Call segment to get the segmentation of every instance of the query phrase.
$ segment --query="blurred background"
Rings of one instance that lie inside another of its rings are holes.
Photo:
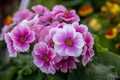
[[[65,76],[63,76],[62,74],[58,74],[62,76],[55,75],[57,76],[53,79],[46,79],[47,80],[65,80],[59,77],[64,77],[66,78],[64,79],[69,80],[115,80],[115,79],[118,80],[120,75],[120,0],[30,0],[27,8],[29,8],[29,9],[34,5],[40,4],[45,6],[49,8],[50,9],[52,9],[54,5],[60,4],[64,5],[68,10],[72,9],[76,10],[76,12],[79,16],[81,20],[80,19],[80,24],[84,24],[88,26],[90,32],[97,37],[95,37],[95,48],[96,54],[93,60],[93,63],[91,63],[85,68],[81,67],[77,70],[79,70],[79,72],[76,71],[76,73],[79,73],[82,77],[79,78],[79,77],[74,74],[70,74],[73,76],[71,77],[69,76],[66,73]],[[0,41],[0,80],[45,80],[45,76],[45,75],[40,72],[34,65],[32,62],[32,60],[31,56],[27,54],[27,56],[22,55],[17,58],[11,58],[11,60],[8,56],[6,48],[6,45],[4,41]],[[2,27],[3,29],[4,25],[8,25],[12,23],[12,17],[17,10],[18,12],[21,1],[22,0],[0,0],[0,34],[2,30]],[[67,75],[68,78],[68,79],[65,77]],[[86,78],[86,76],[88,77],[90,78]],[[31,59],[31,63],[30,61]]]

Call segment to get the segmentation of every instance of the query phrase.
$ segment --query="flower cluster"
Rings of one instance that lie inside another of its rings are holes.
[[[75,10],[72,10],[68,11],[65,7],[61,5],[57,5],[53,7],[52,11],[51,11],[47,8],[41,5],[37,5],[32,7],[32,11],[25,9],[26,10],[16,12],[13,17],[13,23],[8,26],[9,25],[5,26],[2,30],[2,33],[0,39],[5,41],[7,43],[7,47],[9,52],[9,56],[11,57],[15,57],[21,52],[25,52],[30,51],[31,48],[30,47],[32,43],[33,48],[31,52],[32,55],[34,60],[34,64],[43,72],[49,74],[49,73],[54,74],[55,74],[56,70],[60,70],[65,73],[69,70],[67,69],[75,69],[77,68],[76,64],[77,62],[78,64],[80,56],[82,58],[82,62],[83,66],[87,66],[86,65],[91,59],[94,55],[93,44],[94,46],[94,40],[92,35],[88,30],[87,26],[82,24],[80,26],[79,23],[80,20],[78,14],[77,16]]]

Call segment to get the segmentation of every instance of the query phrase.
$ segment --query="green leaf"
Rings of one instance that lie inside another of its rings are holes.
[[[99,64],[91,63],[89,64],[85,67],[84,67],[80,65],[79,65],[77,69],[72,71],[73,72],[69,73],[68,78],[67,80],[115,80],[116,76],[117,78],[117,72],[116,74],[115,67],[113,66],[106,66],[102,64]]]
[[[95,54],[94,61],[101,64],[105,65],[109,65],[114,66],[116,71],[118,75],[119,77],[120,75],[120,55],[117,54],[110,51],[106,48],[105,48],[100,45],[99,38],[97,36],[93,36],[95,37]]]
[[[45,76],[39,69],[35,80],[44,80]]]
[[[53,75],[54,80],[67,80],[67,74],[63,73],[58,71],[58,72]]]

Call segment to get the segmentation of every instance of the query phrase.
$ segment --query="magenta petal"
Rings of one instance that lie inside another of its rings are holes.
[[[14,48],[15,46],[17,50],[21,52],[23,52],[28,51],[30,46],[29,45],[28,43],[14,43],[13,46],[14,44]]]
[[[17,56],[17,52],[14,47],[13,44],[13,42],[10,36],[9,37],[9,33],[5,34],[5,41],[7,44],[7,46],[10,58],[11,57],[16,57]]]
[[[34,51],[35,55],[41,55],[41,53],[47,54],[49,50],[48,51],[48,46],[43,42],[41,42],[37,44],[34,46]]]
[[[34,60],[34,64],[38,67],[42,67],[44,63],[44,62],[40,60],[35,56],[36,58]]]
[[[89,52],[90,57],[93,57],[95,54],[93,49],[90,49]]]
[[[78,58],[76,57],[74,57],[74,61],[76,62],[80,62]]]
[[[17,23],[21,22],[22,20],[30,18],[30,17],[32,14],[28,9],[24,9],[26,10],[20,11],[15,13],[13,17],[13,21]]]
[[[74,69],[78,68],[77,67],[75,63],[75,62],[72,61],[68,63],[68,67]]]
[[[32,43],[35,39],[35,32],[33,31],[31,31],[30,35],[27,36],[27,38],[26,42],[28,43]]]
[[[49,73],[48,69],[49,65],[48,63],[46,64],[44,64],[41,68],[40,66],[41,71],[48,74]]]
[[[49,74],[50,73],[55,74],[55,70],[53,66],[52,66],[48,67]]]
[[[66,11],[68,10],[63,6],[61,5],[57,5],[53,7],[53,12]]]
[[[89,54],[86,54],[86,55],[82,57],[82,62],[83,66],[86,66],[90,59]]]
[[[63,65],[61,69],[62,72],[66,73],[67,71],[67,63],[63,64]]]
[[[91,33],[89,32],[88,32],[85,37],[85,41],[87,45],[92,46],[94,45],[94,40]]]
[[[35,5],[37,6],[33,6],[32,8],[33,12],[34,10],[36,14],[43,15],[46,13],[49,13],[47,12],[50,10],[45,7],[41,5]]]
[[[19,36],[20,38],[22,34],[21,34],[22,32],[21,28],[18,26],[17,26],[11,31],[11,35],[10,35],[12,39],[19,39]]]

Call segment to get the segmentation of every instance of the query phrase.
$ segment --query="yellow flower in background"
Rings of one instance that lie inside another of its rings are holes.
[[[118,43],[114,46],[118,49],[120,49],[120,43]]]
[[[101,12],[106,12],[107,11],[107,7],[106,6],[102,6],[101,8]]]
[[[112,39],[116,37],[117,35],[117,28],[111,28],[113,29],[109,29],[106,33],[105,37],[108,39]]]
[[[96,32],[99,32],[101,30],[102,26],[98,21],[96,18],[92,18],[89,22],[90,23],[88,23],[91,28]]]
[[[112,14],[115,14],[120,11],[120,7],[119,4],[115,3],[114,3],[107,1],[106,4],[107,7]]]
[[[10,25],[8,24],[12,23],[12,17],[13,16],[9,15],[4,19],[3,24],[6,25]]]
[[[117,27],[118,28],[120,28],[120,22],[118,22]]]
[[[88,15],[92,13],[93,13],[93,7],[88,5],[84,5],[86,6],[82,6],[80,9],[79,7],[78,14],[83,17]]]

